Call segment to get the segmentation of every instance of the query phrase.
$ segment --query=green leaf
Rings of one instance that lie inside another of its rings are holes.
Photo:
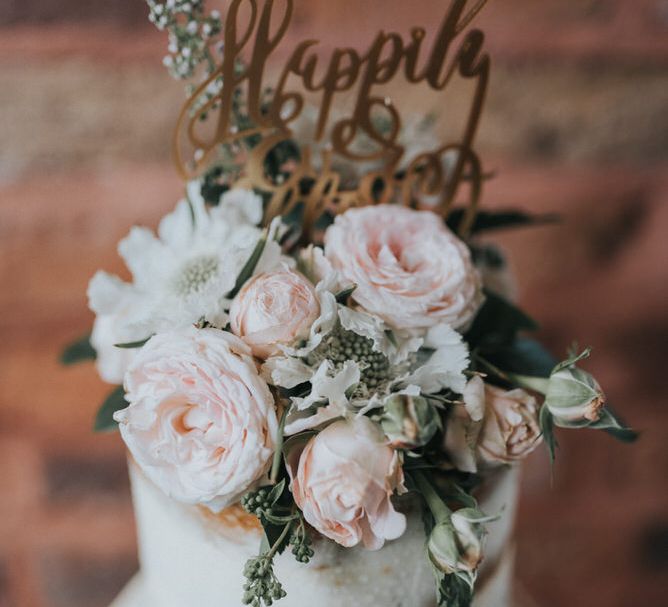
[[[127,407],[129,403],[125,399],[125,393],[122,386],[118,386],[107,397],[98,411],[95,419],[94,428],[94,432],[108,432],[116,430],[118,425],[113,418],[113,414],[118,411]]]
[[[470,607],[473,600],[473,589],[470,581],[462,578],[454,574],[447,575],[442,573],[437,575],[439,607]]]
[[[539,417],[539,423],[543,437],[549,453],[551,465],[553,465],[555,460],[556,449],[558,446],[554,433],[554,422],[551,414],[547,406],[544,403],[540,410]]]
[[[234,289],[226,296],[231,299],[236,296],[248,279],[252,276],[265,248],[268,236],[267,232],[265,231],[257,243],[249,258],[243,267],[235,283]]]
[[[602,410],[600,419],[596,422],[590,424],[588,428],[603,430],[615,438],[623,442],[630,443],[635,442],[638,438],[638,433],[632,429],[628,427],[613,413],[608,406]]]
[[[229,185],[219,182],[225,172],[221,166],[215,166],[205,174],[202,182],[200,192],[206,203],[213,205],[218,205],[221,197],[225,193],[229,190]]]
[[[589,357],[591,353],[591,348],[587,347],[580,353],[574,352],[569,354],[568,358],[560,362],[556,365],[552,371],[552,373],[556,373],[566,368],[574,366],[580,361]]]
[[[472,326],[464,337],[472,348],[494,349],[512,344],[518,331],[535,331],[538,327],[537,323],[519,308],[498,295],[487,291],[485,294],[486,300],[476,316]]]
[[[290,436],[283,444],[282,450],[285,458],[288,459],[291,451],[296,448],[302,449],[318,432],[312,430],[308,430],[298,434]]]
[[[90,342],[90,333],[67,345],[61,353],[60,360],[63,365],[70,365],[85,361],[96,359],[96,352]]]
[[[345,304],[349,298],[356,289],[358,285],[352,285],[338,292],[335,296],[337,302],[340,303]]]
[[[539,377],[548,377],[558,361],[537,340],[526,337],[518,337],[509,345],[500,347],[488,355],[489,360],[496,366],[510,373]]]
[[[385,336],[387,337],[390,342],[395,348],[399,348],[398,342],[394,332],[390,329],[388,329],[384,331]]]
[[[280,498],[284,491],[286,484],[286,480],[284,477],[280,482],[273,486],[269,494],[268,499],[271,505],[275,505]]]
[[[453,482],[448,485],[448,496],[454,499],[465,507],[477,509],[478,505],[477,500],[472,495],[467,492],[460,486],[456,483]]]
[[[297,520],[298,516],[296,515],[280,515],[267,512],[263,515],[262,519],[265,519],[267,523],[274,525],[284,525],[296,520]],[[261,522],[265,522],[264,520]]]
[[[291,521],[287,523],[275,524],[263,518],[260,521],[263,527],[266,545],[270,546],[278,554],[282,553],[287,545],[289,540],[289,535],[284,534],[286,525],[290,525]]]
[[[481,211],[477,213],[471,230],[471,234],[475,234],[496,229],[502,229],[515,228],[536,225],[542,225],[559,222],[560,218],[557,214],[532,215],[522,211],[512,210],[505,210],[503,211]],[[456,209],[447,217],[447,224],[454,232],[458,232],[466,213],[466,209]]]
[[[290,408],[286,407],[282,414],[277,431],[277,435],[275,439],[275,448],[270,475],[270,482],[274,483],[277,480],[283,458],[283,445],[285,438],[284,430]],[[282,490],[277,494],[280,497]],[[272,489],[272,494],[277,488]]]
[[[121,343],[114,344],[114,347],[125,349],[135,349],[140,348],[144,345],[150,340],[153,335],[141,340],[131,342]]]

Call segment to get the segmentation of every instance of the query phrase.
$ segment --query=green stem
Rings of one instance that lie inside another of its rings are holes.
[[[445,504],[436,491],[432,484],[420,470],[416,470],[412,475],[433,515],[438,525],[450,519],[452,512]]]
[[[193,227],[196,227],[196,218],[195,214],[194,205],[191,199],[190,198],[187,188],[186,188],[185,192],[185,196],[189,209],[192,223]]]
[[[273,557],[286,538],[292,527],[293,520],[286,525],[278,538],[270,550],[263,556],[268,559],[274,558]]]
[[[281,417],[275,442],[276,446],[273,458],[271,471],[270,474],[270,481],[272,485],[276,483],[282,459],[282,452],[284,440],[284,431],[289,407],[286,407]]]
[[[549,378],[522,375],[509,372],[500,369],[481,356],[477,355],[476,358],[486,370],[498,377],[521,387],[543,394],[547,394],[547,390],[549,382]]]
[[[265,228],[253,251],[240,272],[237,278],[234,288],[227,295],[227,299],[232,299],[238,294],[242,287],[252,275],[263,254],[268,236],[268,229]]]
[[[549,379],[545,378],[511,374],[512,381],[522,387],[545,395],[547,392],[549,383]]]

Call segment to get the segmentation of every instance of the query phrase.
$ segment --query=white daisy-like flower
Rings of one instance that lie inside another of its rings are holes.
[[[233,190],[222,196],[218,206],[208,210],[199,192],[199,183],[191,183],[188,187],[188,200],[180,201],[173,212],[163,218],[159,226],[157,236],[148,229],[135,226],[119,245],[119,251],[132,275],[132,283],[124,283],[117,278],[104,274],[96,276],[88,288],[91,307],[98,315],[97,323],[113,324],[115,337],[131,336],[133,341],[149,337],[153,334],[184,327],[203,320],[216,327],[222,327],[227,323],[230,301],[227,297],[234,288],[239,275],[263,236],[262,230],[257,226],[262,216],[262,199],[251,191]],[[255,268],[255,273],[270,271],[294,263],[282,254],[274,235],[279,229],[279,221],[272,224],[261,256]],[[107,377],[119,376],[120,366],[112,373],[106,373]]]
[[[223,196],[218,206],[208,211],[196,187],[189,186],[189,200],[180,202],[173,213],[166,216],[160,223],[157,237],[147,228],[134,227],[128,236],[119,245],[119,252],[132,273],[134,288],[143,295],[143,323],[148,334],[191,324],[203,319],[216,327],[226,324],[229,302],[225,297],[234,287],[238,276],[263,234],[254,222],[261,214],[261,198],[249,191],[233,191]],[[269,238],[256,270],[263,271],[273,269],[281,260],[280,247]]]
[[[116,347],[116,344],[138,341],[146,337],[142,328],[133,326],[131,320],[140,301],[132,285],[124,282],[117,277],[99,270],[90,282],[88,289],[89,305],[96,315],[90,339],[91,344],[96,352],[96,364],[99,375],[104,381],[114,384],[121,384],[126,370],[137,350]]]

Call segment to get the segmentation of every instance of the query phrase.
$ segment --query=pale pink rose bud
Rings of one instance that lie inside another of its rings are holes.
[[[345,547],[353,547],[361,542],[368,550],[380,549],[386,540],[399,538],[406,530],[406,517],[395,510],[390,498],[395,491],[403,491],[403,474],[397,452],[386,444],[384,435],[378,426],[365,416],[335,422],[313,437],[299,454],[296,449],[290,453],[288,459],[292,490],[296,504],[302,510],[305,520],[323,535]]]
[[[479,522],[484,515],[472,508],[464,508],[453,513],[450,518],[437,524],[433,529],[429,537],[427,547],[429,556],[433,564],[444,573],[449,574],[455,573],[474,574],[482,561],[485,533],[483,525]]]
[[[541,432],[538,419],[539,408],[535,398],[522,389],[507,391],[486,384],[485,389],[485,412],[478,438],[477,451],[479,460],[488,464],[506,464],[523,459],[540,444]]]
[[[230,309],[230,329],[250,346],[255,356],[264,359],[280,352],[279,345],[291,345],[301,339],[308,337],[311,326],[320,314],[320,305],[314,288],[310,282],[298,272],[286,269],[281,271],[259,274],[248,281],[235,298]]]
[[[550,377],[546,395],[545,403],[558,425],[572,426],[583,425],[596,422],[600,419],[605,402],[605,396],[599,384],[592,375],[574,366],[564,367],[553,372]]]
[[[441,421],[438,411],[424,397],[401,394],[396,394],[391,396],[386,400],[381,421],[382,428],[392,447],[402,449],[413,449],[426,445],[442,427]]]
[[[420,331],[445,322],[456,329],[464,329],[470,324],[482,301],[481,279],[472,262],[469,248],[444,225],[442,218],[430,211],[419,211],[395,205],[379,205],[351,209],[336,218],[335,223],[328,228],[325,235],[325,256],[346,282],[357,285],[351,297],[359,306],[383,319],[393,328]]]
[[[138,352],[125,376],[127,408],[114,414],[123,438],[132,456],[148,478],[175,500],[193,504],[204,504],[217,511],[235,502],[265,476],[273,455],[277,424],[273,398],[266,383],[260,377],[248,346],[232,334],[219,330],[190,328],[156,335]]]

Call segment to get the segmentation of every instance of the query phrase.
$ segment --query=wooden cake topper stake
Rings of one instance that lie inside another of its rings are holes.
[[[479,124],[489,78],[490,58],[483,50],[484,34],[478,29],[465,30],[487,2],[480,0],[467,7],[467,0],[452,0],[430,49],[425,48],[426,30],[414,27],[406,41],[400,34],[379,32],[364,53],[348,47],[334,49],[325,66],[316,51],[318,40],[303,40],[290,53],[267,101],[265,75],[268,61],[287,33],[293,13],[293,0],[241,0],[231,0],[225,21],[223,63],[196,89],[181,111],[173,141],[176,165],[185,180],[201,176],[220,149],[253,136],[260,141],[249,150],[244,171],[233,187],[253,188],[266,193],[269,199],[264,216],[265,225],[278,215],[286,215],[298,205],[303,205],[302,221],[305,234],[310,237],[316,220],[326,212],[336,214],[355,206],[397,202],[416,208],[430,208],[447,218],[462,184],[468,185],[464,216],[459,232],[465,237],[474,222],[483,180],[481,163],[472,145]],[[405,149],[400,143],[401,114],[388,98],[380,94],[378,89],[400,75],[410,84],[426,83],[432,90],[443,91],[455,74],[474,83],[473,94],[461,141],[419,152],[414,158],[404,158]],[[288,177],[279,183],[269,177],[265,169],[267,157],[278,144],[294,139],[291,125],[303,113],[306,95],[318,95],[319,105],[314,126],[314,141],[324,146],[318,168],[313,167],[311,146],[299,142],[300,156]],[[334,169],[336,157],[359,163],[374,161],[381,167],[360,177],[354,189],[345,189],[341,175]],[[233,122],[235,97],[243,90],[250,127],[239,130]],[[341,93],[354,90],[354,104],[350,115],[332,118],[332,109]],[[373,149],[361,151],[354,146],[362,135]],[[199,134],[202,125],[213,119],[207,135]],[[214,95],[205,96],[222,78],[222,84]],[[446,154],[453,159],[450,169],[443,168]],[[300,85],[296,90],[288,85],[296,78]],[[240,56],[245,51],[248,58],[243,63]],[[384,116],[382,128],[376,117]]]

